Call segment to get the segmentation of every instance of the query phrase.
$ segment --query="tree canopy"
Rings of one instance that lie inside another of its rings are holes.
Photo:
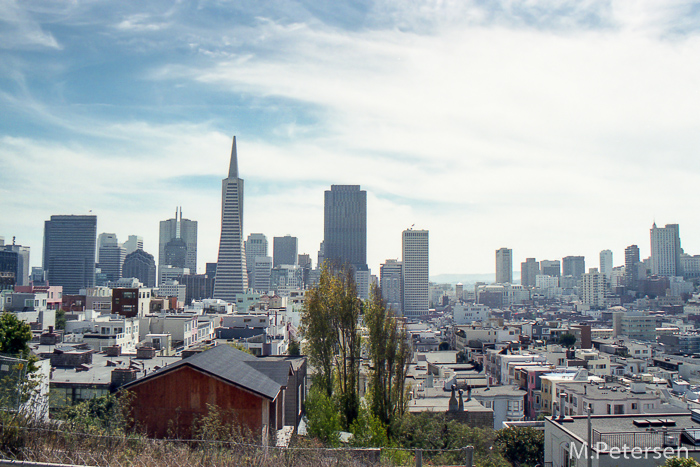
[[[27,358],[29,354],[29,348],[28,343],[32,337],[31,327],[23,321],[17,318],[15,314],[8,312],[0,314],[0,353]]]

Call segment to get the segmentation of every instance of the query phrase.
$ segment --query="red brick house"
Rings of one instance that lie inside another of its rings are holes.
[[[268,435],[284,426],[285,400],[285,389],[293,369],[290,361],[276,361],[262,360],[227,345],[221,345],[171,364],[122,387],[122,389],[133,393],[132,414],[135,423],[145,429],[149,436],[162,438],[175,431],[181,438],[190,436],[194,420],[207,414],[207,404],[216,405],[230,422],[238,422],[250,429],[252,433],[261,435],[263,442],[267,441]]]

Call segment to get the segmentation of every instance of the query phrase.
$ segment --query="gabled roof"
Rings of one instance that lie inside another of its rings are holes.
[[[125,390],[185,366],[193,368],[234,385],[258,394],[270,400],[274,400],[282,388],[286,388],[290,364],[286,362],[273,362],[277,365],[260,365],[260,361],[256,357],[227,345],[219,345],[213,348],[174,363],[122,387]],[[285,378],[280,377],[284,372]]]

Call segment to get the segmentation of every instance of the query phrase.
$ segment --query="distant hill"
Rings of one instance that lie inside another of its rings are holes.
[[[495,280],[495,273],[488,273],[486,274],[442,274],[430,276],[429,281],[436,283],[447,283],[454,284],[461,283],[465,285],[470,284],[474,284],[477,282],[483,282],[487,284],[493,283]],[[514,283],[519,283],[520,277],[520,271],[513,271],[513,279]]]

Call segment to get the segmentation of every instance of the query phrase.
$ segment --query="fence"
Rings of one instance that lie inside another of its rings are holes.
[[[388,447],[380,448],[326,448],[307,440],[294,442],[290,447],[279,447],[253,443],[246,440],[231,441],[195,440],[158,440],[132,435],[109,436],[80,432],[72,432],[37,422],[26,427],[16,424],[0,423],[0,466],[14,465],[1,462],[20,461],[24,463],[40,463],[68,465],[122,467],[131,466],[141,467],[230,466],[291,467],[311,465],[315,467],[346,466],[375,466],[404,465],[422,467],[424,459],[432,465],[461,465],[472,466],[474,449],[470,446],[459,449],[418,450]]]

